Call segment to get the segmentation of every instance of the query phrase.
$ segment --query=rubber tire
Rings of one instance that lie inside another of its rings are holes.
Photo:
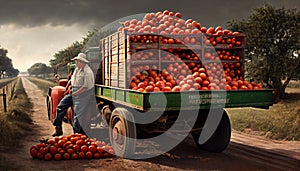
[[[134,155],[135,151],[136,143],[136,127],[134,122],[130,122],[129,120],[135,121],[133,120],[133,115],[127,109],[123,108],[117,108],[115,109],[114,109],[111,115],[109,125],[110,126],[109,133],[110,142],[115,152],[115,155],[125,158],[129,158]],[[119,144],[118,142],[114,140],[113,133],[114,128],[117,123],[119,123],[121,127],[124,131],[123,132],[124,137],[122,143],[124,144]]]
[[[221,120],[216,130],[212,136],[208,141],[203,144],[199,144],[198,141],[200,134],[201,133],[191,133],[195,142],[199,148],[206,151],[219,153],[225,150],[229,144],[230,143],[231,133],[231,127],[229,118],[225,109]]]
[[[51,97],[47,96],[47,108],[48,118],[52,123],[54,119],[52,113],[53,113],[52,109],[53,110],[52,106],[52,102]]]

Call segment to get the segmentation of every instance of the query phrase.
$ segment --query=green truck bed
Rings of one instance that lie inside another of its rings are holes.
[[[235,90],[227,91],[223,90],[205,91],[192,91],[170,92],[156,92],[146,93],[138,92],[133,90],[116,88],[107,86],[100,85],[96,85],[96,97],[102,98],[107,100],[144,111],[151,109],[152,111],[185,110],[209,109],[212,108],[224,108],[245,107],[268,108],[275,103],[275,90],[270,89],[258,90]]]

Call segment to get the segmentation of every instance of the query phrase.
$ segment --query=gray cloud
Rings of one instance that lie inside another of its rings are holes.
[[[182,0],[133,0],[129,1],[119,0],[55,0],[25,0],[21,1],[17,0],[0,0],[1,7],[0,14],[0,26],[4,24],[14,24],[20,27],[33,27],[47,24],[56,25],[71,25],[77,23],[84,25],[89,25],[92,23],[93,25],[102,26],[120,18],[131,15],[148,12],[155,12],[167,9],[175,12],[180,11],[185,18],[192,18],[207,26],[224,25],[227,21],[235,18],[239,19],[247,17],[251,13],[251,9],[262,5],[264,1],[258,0],[242,0],[238,1],[234,0],[218,0],[210,1],[190,0],[186,1]],[[276,7],[299,8],[300,4],[300,1],[296,0],[265,0]]]

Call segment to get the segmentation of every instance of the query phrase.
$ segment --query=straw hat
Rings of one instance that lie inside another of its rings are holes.
[[[78,56],[75,57],[71,60],[79,60],[86,63],[90,63],[89,62],[87,59],[85,54],[83,53],[79,53]]]

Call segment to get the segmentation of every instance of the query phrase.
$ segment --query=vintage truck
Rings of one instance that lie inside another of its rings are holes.
[[[231,69],[236,74],[230,74],[239,79],[244,80],[244,59],[246,43],[246,36],[242,34],[233,37],[241,41],[241,45],[233,47],[227,44],[218,44],[214,45],[206,44],[205,40],[208,35],[203,34],[197,35],[189,35],[133,34],[123,31],[115,33],[100,40],[100,47],[92,48],[86,52],[91,64],[95,71],[95,96],[102,119],[95,119],[99,122],[106,122],[110,129],[107,129],[110,141],[116,155],[126,157],[132,156],[135,152],[136,141],[140,139],[154,138],[160,135],[163,139],[171,134],[191,134],[199,148],[213,152],[222,152],[228,145],[230,141],[231,131],[230,121],[225,108],[246,107],[262,108],[267,109],[275,103],[276,90],[267,89],[244,89],[232,90],[226,89],[224,84],[222,89],[216,85],[202,89],[174,90],[147,90],[145,85],[137,86],[142,82],[149,85],[152,79],[146,79],[152,73],[159,78],[154,78],[153,82],[161,80],[169,75],[162,75],[163,72],[171,75],[175,81],[172,86],[181,84],[177,79],[183,80],[195,73],[196,69],[205,68],[207,72],[215,66],[225,70],[226,65],[235,64]],[[55,116],[55,108],[64,91],[64,86],[58,86],[50,89],[47,98],[48,116],[51,121]],[[232,56],[239,56],[239,58],[227,59],[217,57],[221,51],[230,52]],[[179,42],[187,37],[196,39],[198,43],[192,44]],[[146,41],[140,42],[136,41],[136,37],[147,40],[154,38],[158,41]],[[170,43],[164,39],[180,40],[177,43]],[[99,55],[94,55],[93,60],[88,53],[97,53],[98,50]],[[174,71],[174,67],[180,65],[180,71]],[[217,54],[214,59],[206,53]],[[186,58],[187,55],[195,54],[193,58]],[[242,65],[237,67],[239,71],[234,70],[237,63]],[[215,70],[206,75],[214,75]],[[180,72],[184,69],[188,72]],[[201,137],[201,133],[207,136]],[[68,115],[69,120],[73,117]],[[201,84],[202,88],[206,86]]]

